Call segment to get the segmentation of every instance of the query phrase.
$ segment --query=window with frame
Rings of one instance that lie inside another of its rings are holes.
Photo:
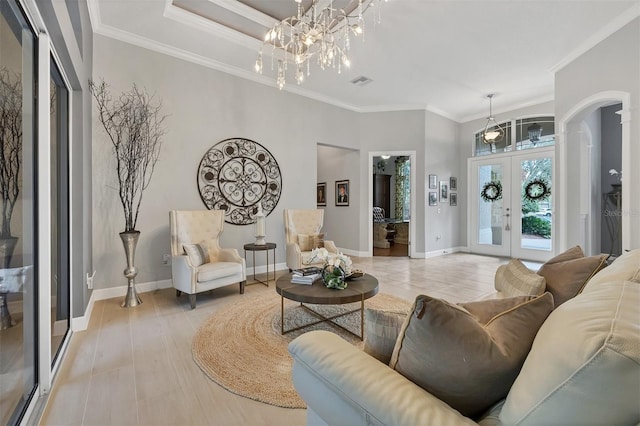
[[[553,116],[538,116],[536,117],[529,117],[502,122],[500,125],[504,131],[504,136],[501,141],[491,144],[484,143],[483,139],[484,129],[476,133],[474,138],[475,146],[474,157],[483,156],[517,150],[523,150],[555,145],[555,121]],[[497,127],[487,129],[492,130]]]

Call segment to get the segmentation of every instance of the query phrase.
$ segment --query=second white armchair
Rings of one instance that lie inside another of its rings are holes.
[[[239,256],[237,249],[221,248],[219,244],[219,237],[223,230],[224,218],[224,212],[220,210],[198,210],[194,211],[170,211],[171,253],[172,280],[178,296],[182,293],[187,293],[193,310],[196,304],[196,294],[235,283],[239,283],[239,290],[243,295],[246,282],[246,269],[245,260]]]

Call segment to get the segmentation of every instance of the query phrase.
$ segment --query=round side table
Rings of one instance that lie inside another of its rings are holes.
[[[250,285],[260,283],[268,287],[269,283],[269,250],[273,250],[273,280],[276,281],[276,262],[275,255],[276,243],[270,243],[268,242],[263,245],[258,245],[253,243],[249,243],[244,245],[245,257],[245,262],[247,258],[247,251],[251,251],[253,256],[253,278],[254,282],[245,284]],[[256,278],[256,272],[255,255],[256,251],[266,251],[266,282]]]

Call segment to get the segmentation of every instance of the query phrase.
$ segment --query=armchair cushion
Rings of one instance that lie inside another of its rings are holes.
[[[423,295],[417,297],[397,340],[390,364],[395,370],[466,416],[476,418],[507,395],[525,360],[538,329],[553,309],[553,297],[548,293],[537,297],[527,296],[478,302],[472,308],[477,312],[476,317],[463,307]],[[485,323],[478,321],[479,317],[490,318],[485,312],[500,310]],[[479,303],[487,305],[483,310]]]
[[[301,251],[310,251],[316,248],[324,247],[324,233],[320,233],[316,234],[297,234],[298,241],[298,245]]]
[[[197,282],[205,282],[217,279],[242,273],[242,264],[235,262],[217,262],[215,263],[206,263],[198,267],[197,272]]]
[[[183,244],[183,247],[191,263],[195,268],[209,262],[210,261],[208,252],[208,248],[202,243],[198,244]]]

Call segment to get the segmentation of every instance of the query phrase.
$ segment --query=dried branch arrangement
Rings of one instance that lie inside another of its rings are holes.
[[[22,163],[22,139],[23,135],[22,114],[22,82],[19,74],[13,73],[3,67],[0,71],[0,196],[2,201],[0,239],[11,238],[11,220],[14,208],[19,195],[21,184],[20,170]]]
[[[108,85],[103,81],[97,84],[91,80],[89,84],[90,90],[97,103],[98,119],[103,126],[112,144],[117,163],[117,173],[119,185],[119,194],[125,217],[125,232],[135,231],[143,193],[149,184],[158,159],[162,142],[161,138],[166,133],[163,124],[167,116],[161,114],[162,105],[160,101],[156,102],[153,95],[149,95],[145,89],[140,89],[134,84],[131,90],[121,94],[117,99],[113,99]]]

